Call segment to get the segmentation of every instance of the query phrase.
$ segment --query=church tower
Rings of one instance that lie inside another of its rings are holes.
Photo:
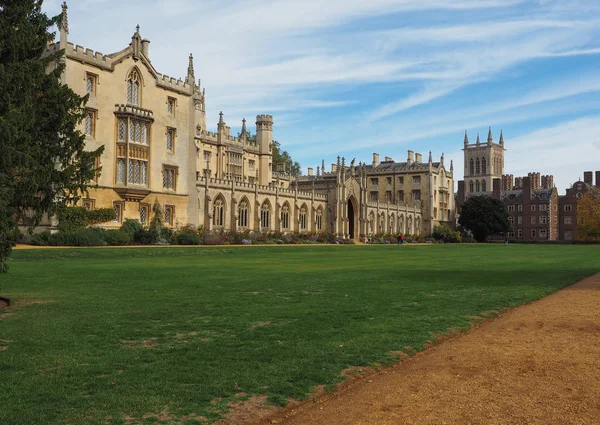
[[[490,126],[486,143],[482,143],[478,134],[476,143],[470,144],[467,132],[465,132],[464,145],[464,178],[465,190],[467,197],[473,195],[490,195],[493,190],[493,180],[497,178],[501,179],[504,172],[504,138],[501,130],[499,143],[494,143],[491,128]]]

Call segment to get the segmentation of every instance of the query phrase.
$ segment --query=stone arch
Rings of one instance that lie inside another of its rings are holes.
[[[144,85],[143,77],[141,71],[137,66],[133,66],[127,74],[126,79],[126,94],[127,104],[142,106],[142,88]]]
[[[352,239],[356,238],[359,232],[358,220],[359,212],[359,204],[357,200],[353,194],[347,199],[347,207],[348,229],[348,236]]]
[[[304,232],[308,231],[308,214],[309,212],[306,203],[303,203],[300,208],[298,217],[299,227],[299,231]]]
[[[290,229],[290,213],[291,209],[290,205],[288,201],[285,201],[281,209],[280,219],[281,227],[281,231],[289,231]]]
[[[393,234],[394,233],[396,233],[396,225],[395,214],[392,212],[389,217],[389,232]]]
[[[260,231],[266,231],[271,230],[272,220],[272,207],[270,202],[268,198],[262,202],[260,210]]]
[[[407,234],[412,235],[413,233],[413,219],[412,215],[409,215],[407,219]]]
[[[475,170],[474,161],[471,157],[470,162],[470,175],[474,175],[475,174]]]
[[[251,204],[245,195],[238,203],[238,227],[245,229],[249,227],[250,223],[251,211],[250,206]]]
[[[474,192],[474,183],[475,182],[471,181],[469,183],[469,191],[470,193]]]
[[[403,213],[398,216],[398,231],[403,234],[405,233],[405,227],[404,229],[405,221]]]
[[[482,174],[487,174],[487,162],[485,158],[482,158]]]
[[[378,233],[384,234],[385,232],[386,234],[386,216],[385,212],[381,212],[379,216],[378,225]]]
[[[478,157],[476,160],[475,166],[476,170],[476,174],[479,175],[481,172],[481,167],[480,160]]]
[[[373,234],[375,231],[375,215],[373,211],[372,210],[369,214],[368,219],[368,228],[369,226],[368,232],[369,234]]]
[[[475,183],[476,192],[479,193],[481,188],[480,185],[480,181],[478,180],[476,180]]]
[[[323,207],[319,206],[316,211],[315,220],[316,230],[319,231],[323,231]]]
[[[487,184],[485,180],[482,180],[481,185],[482,192],[487,192]]]
[[[421,233],[421,217],[417,217],[415,221],[415,233],[416,235],[420,235]]]
[[[225,227],[226,209],[227,206],[225,198],[221,192],[215,198],[213,205],[213,226],[216,228],[221,228]]]

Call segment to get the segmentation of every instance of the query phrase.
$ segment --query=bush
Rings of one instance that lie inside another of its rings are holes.
[[[116,219],[116,212],[111,208],[106,208],[90,211],[82,207],[64,207],[57,210],[57,217],[59,221],[58,228],[61,231],[71,231],[84,228],[87,226],[91,225],[104,223]]]
[[[51,232],[49,231],[44,231],[44,232],[37,234],[33,234],[30,238],[29,242],[31,245],[38,246],[48,246],[49,244],[49,240],[51,236]]]
[[[136,233],[142,230],[143,228],[141,224],[138,220],[132,219],[126,219],[122,225],[120,229],[122,231],[128,234],[129,235],[131,240],[134,240],[135,238]]]
[[[225,239],[224,235],[219,234],[207,233],[205,232],[203,236],[204,245],[222,245],[224,244],[226,239]]]
[[[188,225],[175,232],[172,239],[174,244],[181,245],[201,245],[202,241],[197,229],[192,225]]]
[[[432,236],[435,240],[451,243],[456,243],[461,242],[461,233],[458,231],[447,226],[441,225],[437,225],[439,226],[435,226],[433,231]]]
[[[120,230],[113,229],[106,231],[105,240],[106,244],[112,246],[121,246],[128,245],[131,241],[131,236],[127,232]]]
[[[76,246],[80,247],[87,246],[104,246],[105,242],[102,236],[102,229],[91,228],[87,229],[80,229],[69,231],[60,231],[50,236],[47,243],[51,246]]]

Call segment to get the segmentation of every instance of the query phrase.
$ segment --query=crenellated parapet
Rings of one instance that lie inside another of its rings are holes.
[[[207,177],[199,175],[197,179],[197,186],[203,186],[207,185],[211,189],[231,190],[232,188],[236,191],[256,192],[260,195],[277,196],[294,197],[305,200],[326,201],[328,198],[326,194],[315,193],[304,191],[297,191],[294,189],[286,189],[268,185],[264,185],[234,181],[227,179],[221,179],[210,177],[207,181]]]

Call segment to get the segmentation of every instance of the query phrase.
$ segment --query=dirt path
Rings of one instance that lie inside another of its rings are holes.
[[[262,420],[259,424],[308,425],[327,425],[474,424],[497,425],[520,424],[600,424],[600,273],[573,286],[532,304],[517,308],[461,336],[446,341],[373,376],[356,381],[335,394],[323,396],[300,406],[288,408]]]

